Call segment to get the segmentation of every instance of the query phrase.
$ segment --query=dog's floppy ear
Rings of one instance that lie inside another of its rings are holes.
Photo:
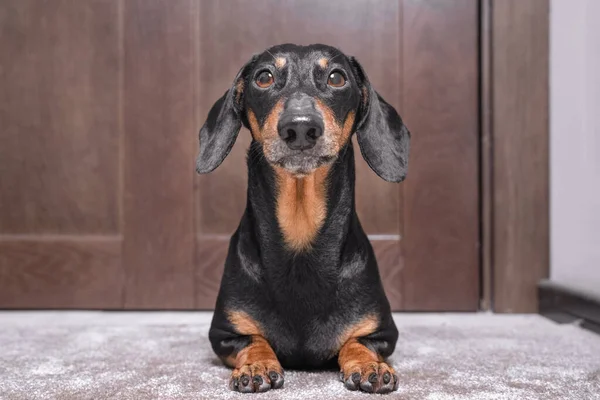
[[[242,111],[243,92],[246,87],[248,82],[247,75],[258,57],[256,54],[241,68],[236,77],[231,88],[214,104],[208,114],[207,119],[201,129],[199,134],[200,146],[200,151],[196,161],[196,171],[199,173],[209,173],[218,167],[229,153],[235,142],[242,124]]]
[[[361,91],[361,103],[359,107],[356,130],[359,146],[363,157],[374,172],[383,179],[390,182],[400,182],[404,180],[407,174],[410,134],[396,110],[383,99],[372,87],[362,67],[354,57],[349,57],[356,79]]]

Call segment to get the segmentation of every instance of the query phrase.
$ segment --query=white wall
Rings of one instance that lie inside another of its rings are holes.
[[[551,280],[600,295],[600,0],[552,0],[550,23],[550,83],[551,209]]]

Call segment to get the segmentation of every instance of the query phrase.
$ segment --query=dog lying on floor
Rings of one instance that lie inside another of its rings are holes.
[[[406,177],[410,136],[399,115],[371,86],[363,69],[357,60],[330,46],[320,45],[300,46],[285,43],[254,56],[241,68],[229,90],[214,104],[200,133],[200,153],[197,160],[197,172],[206,174],[218,167],[231,150],[242,124],[250,130],[253,138],[247,157],[248,173],[247,205],[238,229],[232,236],[209,336],[214,351],[226,365],[233,368],[230,383],[231,390],[242,392],[262,392],[283,387],[284,368],[324,368],[337,361],[341,370],[340,377],[347,389],[386,394],[398,388],[398,377],[385,360],[394,350],[398,335],[382,285],[373,249],[359,222],[355,208],[355,172],[352,134],[356,133],[362,155],[374,172],[386,181],[401,182]]]

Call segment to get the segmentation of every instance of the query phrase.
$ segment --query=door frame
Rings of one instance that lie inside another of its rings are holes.
[[[537,284],[549,275],[549,15],[550,9],[549,0],[480,0],[480,61],[481,181],[481,221],[482,309],[502,313],[538,312]]]

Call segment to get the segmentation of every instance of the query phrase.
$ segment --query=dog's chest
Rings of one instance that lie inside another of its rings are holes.
[[[308,368],[313,367],[321,367],[336,356],[340,348],[339,338],[344,328],[344,323],[340,316],[334,315],[326,316],[317,316],[301,318],[279,318],[273,319],[267,324],[269,340],[283,366]]]

